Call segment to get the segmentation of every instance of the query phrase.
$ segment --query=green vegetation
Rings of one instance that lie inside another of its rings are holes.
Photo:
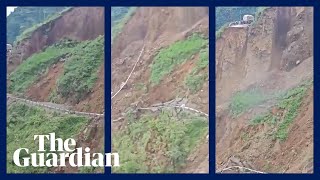
[[[9,78],[11,82],[9,88],[9,92],[12,93],[22,93],[33,83],[38,79],[41,74],[44,74],[46,69],[52,65],[56,63],[70,51],[75,45],[75,43],[71,41],[63,41],[59,43],[49,47],[42,52],[33,55],[26,60],[20,65],[17,68],[10,76]]]
[[[59,97],[59,96],[57,92],[55,88],[53,91],[52,90],[48,98],[49,100],[49,102],[60,104],[61,104],[60,100],[61,100]]]
[[[47,48],[43,51],[30,57],[26,60],[11,74],[9,78],[11,82],[9,88],[9,92],[15,94],[24,92],[43,74],[45,74],[46,70],[61,59],[65,59],[66,61],[64,65],[64,72],[58,79],[56,92],[52,92],[50,99],[54,102],[58,102],[58,94],[63,97],[74,98],[79,101],[86,93],[89,93],[97,79],[97,72],[99,67],[102,63],[104,58],[104,37],[100,36],[94,40],[89,41],[77,42],[65,40]]]
[[[168,47],[160,50],[160,51],[155,57],[151,66],[151,75],[150,80],[153,85],[159,84],[163,77],[167,75],[173,71],[176,66],[177,65],[181,64],[187,60],[193,55],[197,53],[204,47],[208,44],[208,41],[204,37],[199,34],[193,34],[193,35],[189,37],[185,40],[179,41],[174,43]]]
[[[244,112],[257,105],[261,104],[272,97],[273,96],[267,95],[265,94],[258,89],[256,88],[254,88],[247,91],[244,91],[238,92],[232,97],[230,105],[230,111],[233,117],[236,117],[240,115]]]
[[[187,88],[192,92],[190,93],[194,93],[200,90],[202,87],[204,83],[208,78],[207,72],[206,74],[190,74],[186,77],[185,84]]]
[[[32,26],[24,30],[21,34],[16,37],[16,39],[15,43],[19,43],[18,42],[23,40],[31,36],[34,31],[40,27],[51,22],[56,19],[62,16],[63,14],[73,8],[68,7],[70,8],[65,8],[62,10],[54,14],[46,19],[45,19],[39,23]]]
[[[112,42],[116,36],[120,33],[123,27],[134,14],[137,8],[138,7],[112,7],[111,12],[111,16],[112,30],[111,34]]]
[[[140,90],[144,92],[145,94],[146,92],[147,94],[148,90],[147,86],[143,83],[136,83],[138,84],[134,84],[134,87],[135,89],[140,91]]]
[[[30,153],[38,151],[38,143],[34,141],[34,135],[47,134],[55,132],[57,137],[64,139],[71,138],[75,138],[88,122],[88,119],[84,117],[73,116],[69,115],[64,115],[56,113],[50,113],[43,109],[29,106],[16,103],[18,104],[12,104],[8,107],[7,128],[7,173],[44,173],[48,172],[48,168],[46,167],[41,168],[37,167],[26,167],[22,168],[15,165],[12,158],[14,151],[20,148],[28,148]],[[27,157],[29,155],[25,154],[21,156],[21,162],[23,157]],[[45,146],[49,148],[49,143],[46,143]]]
[[[205,136],[208,131],[208,123],[205,119],[185,113],[181,119],[173,116],[173,112],[168,111],[164,111],[157,116],[146,115],[137,120],[133,119],[133,116],[129,114],[128,117],[129,124],[126,128],[119,132],[116,132],[113,136],[113,151],[119,152],[121,159],[121,166],[112,168],[113,172],[120,173],[170,173],[177,172],[182,166],[183,168],[186,159],[189,154]]]
[[[49,18],[55,14],[60,12],[67,8],[68,7],[24,7],[20,6],[22,7],[17,7],[7,18],[7,42],[11,44],[13,44],[17,37],[27,29],[39,23],[40,23]]]
[[[291,89],[285,94],[280,97],[279,100],[278,105],[277,103],[276,108],[283,113],[278,113],[284,115],[273,114],[270,112],[267,113],[256,117],[251,120],[252,125],[255,125],[263,123],[267,123],[271,125],[275,126],[276,130],[274,133],[275,138],[276,138],[283,141],[287,139],[288,133],[288,128],[293,121],[295,119],[299,112],[298,111],[300,107],[308,89],[312,83],[308,82],[304,84],[295,88]]]
[[[80,43],[70,52],[70,56],[64,65],[64,74],[59,77],[57,84],[57,92],[64,97],[72,97],[79,100],[92,89],[98,77],[97,76],[99,66],[101,65],[104,59],[104,36],[100,36],[94,40],[90,41],[85,41]]]
[[[263,115],[259,115],[255,117],[255,118],[251,120],[251,124],[254,125],[260,124],[262,123],[266,123],[270,125],[273,125],[277,123],[278,120],[279,122],[279,117],[278,117],[274,115],[269,112],[269,113]]]
[[[202,49],[199,54],[199,59],[196,63],[196,65],[188,76],[186,77],[185,82],[185,86],[192,92],[190,93],[194,93],[200,90],[202,87],[205,81],[208,80],[208,71],[204,72],[202,70],[208,67],[209,63],[209,50],[207,46],[206,48]]]

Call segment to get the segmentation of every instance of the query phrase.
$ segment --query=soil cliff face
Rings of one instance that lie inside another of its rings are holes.
[[[245,88],[251,84],[257,83],[268,79],[272,71],[289,71],[300,64],[303,66],[301,62],[313,56],[313,39],[312,28],[313,30],[312,8],[270,8],[265,10],[255,24],[249,28],[228,28],[216,42],[216,65],[217,87],[217,104],[221,104],[230,98],[231,94]],[[279,16],[284,13],[286,16]]]
[[[9,58],[9,61],[13,62],[13,66],[8,68],[8,72],[11,72],[14,68],[16,66],[29,57],[33,54],[40,51],[44,48],[51,45],[60,40],[64,38],[81,41],[94,39],[100,35],[104,35],[104,23],[100,23],[104,21],[104,8],[98,7],[75,7],[65,12],[58,18],[41,26],[33,32],[32,32],[31,36],[17,43],[13,50],[12,54]]]
[[[143,46],[145,46],[141,59],[138,63],[135,73],[132,76],[128,84],[135,84],[139,82],[149,85],[150,65],[154,57],[160,49],[169,45],[176,41],[181,40],[192,33],[196,32],[200,32],[207,36],[208,32],[208,8],[195,8],[176,8],[164,7],[162,8],[138,8],[136,13],[124,27],[122,31],[117,38],[116,38],[112,48],[112,91],[115,93],[128,76]],[[169,100],[174,96],[173,92],[165,91],[167,93],[159,96],[162,87],[161,84],[151,89],[154,95],[151,95],[144,101],[149,104]],[[129,92],[133,96],[133,95],[130,91],[134,86],[129,86],[123,90],[122,94],[113,99],[113,106],[118,110],[127,107],[137,99],[135,96],[141,96],[141,94],[135,94],[134,97],[128,102],[123,102],[127,100],[120,97]],[[193,67],[193,62],[181,72],[185,74]],[[172,88],[173,90],[179,87],[178,84],[173,84]],[[180,78],[182,84],[184,75],[178,74]],[[121,108],[124,104],[120,106],[117,106],[118,103],[125,103],[125,106]],[[167,87],[169,84],[164,82],[163,88]]]
[[[138,8],[135,14],[126,25],[122,31],[116,39],[117,39],[114,43],[112,53],[113,59],[117,58],[123,54],[127,53],[126,49],[133,49],[128,52],[132,54],[132,51],[136,50],[141,49],[143,41],[147,45],[155,45],[168,44],[175,41],[180,38],[183,32],[188,30],[203,18],[208,15],[208,8],[201,8],[200,12],[198,8],[180,8],[160,7],[158,8]],[[135,46],[134,50],[132,47]],[[171,37],[170,39],[166,37]]]
[[[267,94],[270,93],[283,92],[313,78],[313,9],[310,7],[280,7],[265,9],[256,22],[250,28],[227,28],[216,42],[216,102],[217,106],[216,125],[216,146],[217,150],[216,157],[216,161],[217,171],[229,166],[235,165],[247,167],[266,172],[313,172],[313,126],[311,125],[313,121],[313,88],[309,89],[307,94],[304,98],[295,118],[292,123],[288,128],[288,138],[284,141],[275,140],[269,137],[270,127],[265,124],[257,126],[250,126],[250,120],[257,114],[264,112],[261,107],[254,107],[237,117],[233,117],[229,114],[230,106],[228,106],[236,92],[244,92],[249,89],[256,88],[263,89],[263,93]],[[270,107],[270,104],[262,104],[266,107]]]

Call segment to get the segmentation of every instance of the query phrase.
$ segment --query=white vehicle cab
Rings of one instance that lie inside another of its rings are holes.
[[[13,47],[12,46],[11,44],[7,44],[7,52],[11,52]]]

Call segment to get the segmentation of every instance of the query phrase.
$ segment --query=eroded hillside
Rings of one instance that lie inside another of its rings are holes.
[[[234,166],[249,168],[268,173],[273,172],[280,173],[293,172],[297,173],[306,172],[313,172],[313,9],[308,7],[275,7],[266,8],[249,28],[240,28],[228,27],[221,33],[221,37],[216,40],[216,144],[216,162],[217,172],[238,172],[248,171]]]
[[[104,8],[80,7],[74,8],[69,8],[45,21],[39,25],[35,25],[36,29],[33,26],[32,28],[25,30],[29,32],[23,34],[23,35],[16,43],[14,47],[12,55],[9,60],[18,65],[24,60],[31,56],[31,55],[44,49],[45,47],[50,46],[62,39],[69,39],[77,41],[81,41],[90,40],[94,39],[100,35],[104,35],[104,24],[100,22],[102,22],[104,18]],[[8,73],[10,73],[14,67],[8,66]]]
[[[139,173],[148,172],[171,172],[208,173],[208,158],[209,158],[207,137],[208,131],[208,28],[208,8],[174,8],[164,7],[162,8],[137,8],[132,17],[128,20],[119,34],[115,37],[112,47],[112,137],[113,151],[119,152],[122,159],[122,166],[118,168],[113,168],[113,172]]]
[[[8,159],[7,164],[9,173],[35,173],[62,172],[73,173],[102,173],[104,168],[76,168],[68,166],[64,168],[38,168],[32,167],[23,169],[14,165],[11,158],[14,150],[23,145],[34,151],[36,147],[33,141],[33,136],[37,134],[46,134],[55,132],[57,136],[64,139],[74,137],[77,141],[77,147],[90,147],[91,152],[104,152],[104,8],[88,7],[69,7],[46,20],[23,32],[13,47],[13,51],[7,53],[7,96],[8,104],[7,133]]]

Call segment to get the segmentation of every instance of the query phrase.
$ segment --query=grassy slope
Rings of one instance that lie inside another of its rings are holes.
[[[274,137],[282,141],[286,140],[287,138],[289,129],[288,129],[290,125],[297,116],[299,112],[299,109],[302,103],[303,99],[306,95],[307,90],[309,89],[312,84],[311,82],[307,82],[307,83],[301,85],[297,87],[291,89],[287,92],[279,97],[278,103],[275,107],[279,110],[284,112],[284,116],[283,117],[279,117],[278,115],[273,114],[270,112],[260,115],[252,119],[251,122],[252,125],[258,125],[256,124],[266,123],[272,126],[276,129],[274,132]]]
[[[113,168],[113,172],[130,173],[164,173],[177,172],[184,164],[186,159],[191,151],[195,148],[201,138],[202,139],[208,131],[208,125],[206,119],[189,114],[186,113],[181,116],[181,119],[176,119],[170,111],[164,111],[157,116],[145,115],[140,119],[135,121],[128,116],[129,123],[130,122],[126,129],[116,133],[113,137],[113,151],[116,151],[120,153],[122,166],[118,168]]]
[[[168,47],[166,48],[161,49],[160,51],[155,57],[151,66],[151,73],[150,82],[154,85],[159,84],[162,79],[167,75],[171,73],[177,65],[181,64],[187,60],[193,55],[197,53],[203,48],[207,46],[208,42],[204,37],[199,34],[194,34],[185,40],[184,40],[176,42]]]
[[[104,57],[104,36],[100,36],[94,40],[81,42],[79,45],[72,49],[70,53],[71,55],[66,62],[64,66],[64,73],[58,80],[57,88],[57,92],[64,97],[72,97],[78,100],[84,97],[93,87],[97,79],[98,72],[99,66],[103,63]]]
[[[20,65],[17,68],[9,77],[11,81],[9,88],[9,93],[22,93],[31,85],[38,79],[41,74],[44,74],[49,67],[57,62],[64,56],[70,52],[72,48],[76,47],[76,43],[68,41],[64,41],[49,47],[42,52],[33,55],[27,59]]]
[[[19,148],[28,148],[30,153],[36,152],[38,148],[38,144],[33,141],[34,135],[44,135],[50,133],[55,132],[57,137],[64,139],[71,138],[75,138],[78,133],[84,128],[88,121],[87,118],[68,115],[63,115],[55,113],[49,113],[41,108],[31,107],[21,104],[13,104],[8,107],[7,128],[7,173],[41,173],[48,172],[48,168],[44,167],[44,168],[29,167],[21,168],[17,166],[13,163],[12,157],[15,150]],[[28,154],[22,154],[22,157],[28,157]],[[48,147],[48,143],[46,143],[46,147]]]
[[[9,88],[9,92],[14,94],[23,93],[42,75],[46,73],[46,70],[61,59],[66,59],[64,67],[64,73],[59,77],[57,90],[58,94],[68,98],[72,97],[76,99],[80,99],[93,88],[93,86],[97,79],[97,72],[99,67],[102,63],[104,58],[104,37],[100,36],[94,40],[79,42],[75,42],[66,40],[49,47],[42,52],[33,55],[23,62],[9,77],[11,81]]]
[[[191,93],[195,93],[199,91],[202,87],[205,81],[208,80],[208,71],[204,71],[206,72],[202,71],[207,68],[209,64],[209,50],[208,45],[207,47],[201,50],[200,52],[199,59],[196,63],[196,65],[193,69],[187,76],[185,79],[185,86],[189,89]]]

